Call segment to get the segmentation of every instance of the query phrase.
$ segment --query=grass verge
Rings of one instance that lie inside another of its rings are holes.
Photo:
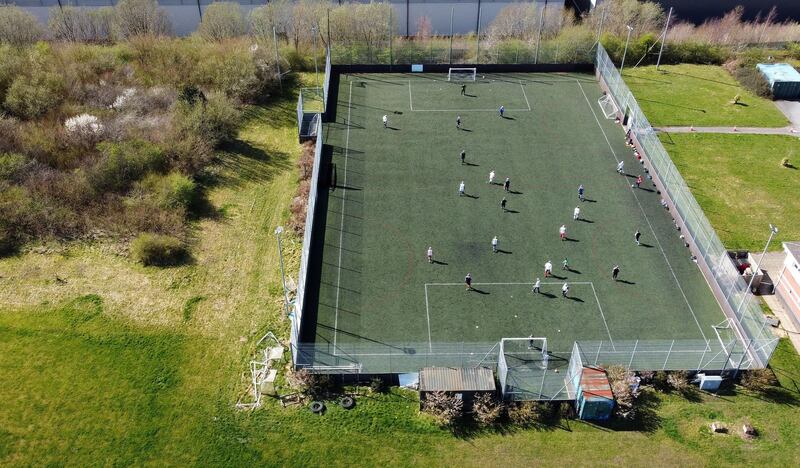
[[[655,126],[723,126],[782,127],[788,125],[788,121],[771,101],[757,96],[742,88],[724,68],[718,66],[681,64],[662,66],[660,71],[653,66],[625,69],[623,77],[651,124]],[[738,94],[741,98],[738,104],[731,103]]]

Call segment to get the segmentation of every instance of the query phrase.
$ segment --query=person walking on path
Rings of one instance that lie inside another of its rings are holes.
[[[468,291],[473,289],[472,286],[472,278],[471,273],[468,273],[465,278],[464,280],[466,289]]]
[[[498,251],[498,240],[497,236],[494,236],[491,242],[493,253],[497,253]]]
[[[620,269],[618,265],[614,265],[614,266],[612,269],[612,279],[617,282]]]
[[[538,294],[540,293],[540,287],[541,283],[540,278],[537,277],[535,282],[533,285],[532,292]]]

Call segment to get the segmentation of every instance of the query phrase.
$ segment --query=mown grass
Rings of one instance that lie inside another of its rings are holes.
[[[781,241],[792,241],[800,238],[800,201],[793,195],[800,184],[800,170],[781,166],[782,158],[788,158],[795,164],[800,164],[800,139],[786,136],[701,134],[661,134],[661,140],[700,205],[726,247],[733,249],[762,250],[769,236],[769,223],[777,225],[780,231],[771,244],[771,250],[781,250]]]
[[[781,342],[772,365],[783,386],[757,395],[745,392],[717,397],[706,395],[689,399],[652,393],[647,425],[607,427],[567,420],[543,429],[505,429],[451,433],[418,414],[418,401],[413,393],[396,389],[386,395],[361,393],[355,409],[347,412],[328,401],[328,411],[320,417],[301,407],[282,408],[272,399],[256,412],[239,412],[232,407],[244,387],[241,375],[255,342],[266,328],[285,335],[286,325],[281,316],[279,280],[272,228],[285,220],[297,177],[293,164],[298,155],[292,119],[293,105],[289,100],[267,110],[255,109],[240,141],[256,158],[233,150],[222,158],[243,170],[222,167],[219,184],[209,194],[220,216],[198,222],[196,236],[199,247],[195,265],[162,270],[141,267],[98,246],[69,246],[53,253],[25,254],[0,263],[0,466],[182,465],[223,466],[419,466],[554,465],[667,464],[684,466],[745,465],[797,466],[800,459],[795,449],[800,425],[800,360],[787,340]],[[705,428],[715,418],[734,425],[748,417],[762,434],[750,443],[733,436],[712,436]],[[290,268],[297,270],[297,238],[286,239]]]
[[[725,126],[782,127],[788,125],[788,121],[771,101],[757,96],[741,87],[725,69],[719,66],[682,64],[661,66],[659,71],[653,66],[624,69],[623,77],[651,124],[655,126]],[[738,105],[731,103],[738,94],[741,98]]]

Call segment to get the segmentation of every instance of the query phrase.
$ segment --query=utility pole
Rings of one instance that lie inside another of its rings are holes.
[[[479,0],[478,5],[477,23],[476,34],[477,43],[476,64],[480,62],[480,27],[481,9],[481,5],[480,0]]]
[[[663,34],[659,53],[657,61],[656,70],[659,70],[660,64],[661,59],[664,48],[666,41],[671,15],[673,11],[673,7],[670,7]]]

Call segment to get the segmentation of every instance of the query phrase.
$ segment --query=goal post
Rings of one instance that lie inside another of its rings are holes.
[[[604,115],[608,119],[613,119],[617,117],[619,111],[611,96],[607,94],[602,97],[598,99],[598,103]]]
[[[448,81],[454,81],[458,82],[469,81],[476,81],[477,72],[477,68],[449,68],[448,73]]]

